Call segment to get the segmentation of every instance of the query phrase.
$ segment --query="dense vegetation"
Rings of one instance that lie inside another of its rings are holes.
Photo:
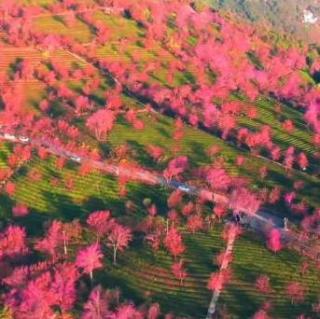
[[[316,258],[320,251],[317,236],[320,218],[319,207],[320,101],[317,75],[320,71],[320,58],[317,51],[259,27],[255,29],[237,17],[213,11],[202,4],[187,1],[71,0],[1,1],[0,38],[1,44],[0,85],[0,220],[0,319],[52,318],[113,319],[200,318],[206,316],[212,295],[218,299],[215,315],[221,318],[315,318],[319,313],[319,264]],[[286,247],[285,234],[297,236],[315,251],[313,261]],[[233,221],[239,212],[254,220],[255,216],[266,216],[276,223],[266,221],[257,234]],[[191,186],[206,190],[215,200],[191,195],[188,191]],[[290,219],[290,230],[283,231],[282,220],[285,216]],[[173,180],[178,186],[172,191],[168,186]]]

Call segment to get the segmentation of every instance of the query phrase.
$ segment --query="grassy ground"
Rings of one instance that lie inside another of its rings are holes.
[[[70,35],[70,29],[65,25],[64,20],[59,16],[49,17],[40,17],[36,19],[34,25],[34,29],[39,31],[50,30],[50,34],[63,35]],[[84,42],[85,43],[92,40],[92,34],[89,28],[86,24],[82,22],[77,18],[73,27],[74,29],[72,33],[72,37],[76,40],[80,42]]]
[[[258,168],[265,164],[270,169],[270,174],[266,181],[257,181],[257,186],[268,186],[280,184],[285,188],[292,186],[292,180],[302,179],[308,186],[301,193],[301,198],[307,199],[311,204],[316,206],[318,204],[317,189],[320,185],[318,179],[306,174],[294,172],[292,179],[288,178],[286,172],[281,167],[271,164],[266,161],[261,161],[255,158],[251,162],[252,156],[249,154],[243,153],[249,160],[249,167],[237,169],[233,164],[237,154],[243,154],[235,147],[228,147],[224,142],[217,138],[213,137],[211,138],[206,134],[199,133],[195,130],[191,130],[187,129],[189,138],[187,137],[183,143],[189,146],[183,145],[189,154],[198,155],[196,162],[201,163],[208,162],[203,151],[208,146],[214,144],[222,145],[222,155],[225,159],[230,170],[236,173],[252,176],[256,179]],[[284,149],[292,145],[299,151],[303,151],[310,155],[314,153],[314,148],[312,144],[310,132],[307,130],[302,118],[303,114],[298,110],[271,99],[263,97],[257,101],[256,106],[258,110],[258,118],[254,120],[249,120],[243,117],[239,119],[241,125],[254,130],[264,124],[270,125],[273,132],[273,140]],[[117,59],[123,54],[117,55],[116,46],[112,41],[118,41],[123,34],[131,36],[127,38],[130,44],[126,52],[134,51],[136,39],[142,36],[140,28],[132,21],[124,18],[114,17],[98,12],[96,18],[106,23],[109,27],[118,30],[112,34],[111,42],[100,48],[98,52],[101,56],[114,57]],[[161,124],[157,125],[155,129],[147,125],[147,129],[141,133],[129,131],[125,125],[120,124],[111,135],[111,142],[120,142],[122,136],[130,142],[129,137],[138,148],[142,149],[141,144],[145,144],[153,139],[153,143],[165,141],[165,146],[173,145],[169,138],[165,139],[161,135],[166,134]],[[141,63],[158,59],[146,50],[139,48],[138,55]],[[292,119],[296,128],[292,134],[287,133],[281,126],[281,122],[286,119]],[[165,69],[160,68],[152,79],[161,83],[165,83]],[[281,120],[274,110],[275,104],[280,104],[282,109],[282,117]],[[175,80],[175,85],[184,84],[185,79],[178,76]],[[162,130],[163,134],[158,134],[157,129]],[[168,126],[172,126],[172,122],[167,122]],[[143,158],[145,152],[141,152],[144,154],[138,155]],[[169,55],[169,60],[173,59],[172,55]]]
[[[310,175],[302,173],[298,171],[294,171],[292,176],[288,177],[285,171],[282,167],[271,162],[260,158],[256,158],[247,152],[241,151],[236,147],[232,147],[220,139],[212,135],[190,127],[185,127],[185,136],[181,142],[177,142],[181,148],[180,154],[188,155],[193,165],[198,166],[211,162],[209,158],[206,154],[206,150],[213,145],[218,145],[221,149],[219,156],[225,160],[227,170],[234,175],[246,176],[250,178],[253,184],[257,187],[269,187],[277,185],[289,190],[292,186],[294,181],[298,179],[304,181],[308,187],[302,190],[300,194],[302,198],[306,198],[312,204],[317,205],[318,201],[317,191],[320,185],[319,179]],[[124,123],[119,123],[112,132],[110,138],[111,145],[116,145],[126,142],[133,147],[136,152],[136,158],[144,165],[148,166],[149,161],[145,151],[145,146],[149,144],[158,144],[168,150],[168,154],[172,156],[170,149],[175,142],[171,139],[171,133],[173,129],[173,120],[167,117],[161,116],[158,122],[145,119],[146,126],[143,131],[136,131],[131,129]],[[259,168],[266,165],[270,173],[265,180],[259,179]],[[246,159],[246,164],[242,167],[235,166],[235,162],[237,155],[243,155]]]
[[[128,187],[128,195],[124,198],[120,198],[118,192],[118,184],[116,180],[111,177],[102,175],[98,172],[92,173],[82,177],[71,163],[61,170],[57,170],[54,165],[54,160],[50,160],[42,161],[35,157],[12,178],[16,185],[16,192],[14,196],[14,201],[6,200],[6,205],[2,205],[2,219],[10,218],[11,212],[11,208],[15,201],[26,204],[31,209],[31,214],[22,222],[27,224],[31,236],[33,232],[39,230],[42,222],[47,219],[57,218],[65,220],[71,220],[75,218],[85,219],[89,212],[101,209],[112,209],[114,216],[121,216],[126,214],[125,204],[126,200],[130,200],[134,202],[136,206],[136,210],[135,214],[138,219],[142,214],[143,207],[142,202],[145,197],[154,198],[155,203],[164,206],[164,198],[155,195],[160,191],[156,188],[152,188],[132,183]],[[38,182],[29,177],[35,173],[40,174],[41,178]],[[69,189],[65,186],[72,180],[73,188]],[[166,193],[162,191],[163,197]]]
[[[312,142],[312,137],[311,132],[307,127],[306,123],[303,120],[303,114],[298,109],[281,104],[281,114],[282,122],[287,119],[291,119],[296,129],[291,133],[286,132],[281,126],[280,117],[275,110],[275,106],[278,102],[270,98],[261,98],[256,104],[259,115],[257,119],[251,120],[247,117],[239,117],[240,124],[251,129],[256,130],[263,125],[268,125],[272,128],[273,134],[273,141],[283,149],[293,146],[299,151],[303,151],[308,155],[314,154],[314,145]]]
[[[60,171],[55,169],[52,161],[42,161],[35,158],[13,178],[17,188],[14,200],[25,203],[31,208],[31,215],[18,221],[26,226],[30,235],[40,235],[43,221],[53,218],[68,220],[75,218],[84,219],[88,213],[96,209],[110,209],[123,220],[132,219],[132,214],[136,220],[146,214],[142,204],[143,199],[147,197],[157,203],[161,214],[166,212],[166,195],[164,190],[130,183],[128,194],[125,198],[119,198],[117,182],[112,178],[96,173],[81,177],[72,164]],[[121,256],[117,267],[111,266],[111,253],[107,257],[107,266],[105,271],[97,273],[96,280],[110,287],[120,287],[126,297],[132,298],[136,301],[145,301],[160,302],[164,311],[172,311],[181,315],[188,315],[192,318],[199,318],[205,314],[210,298],[210,294],[205,286],[211,272],[216,271],[217,267],[212,262],[213,256],[224,249],[225,244],[220,237],[221,227],[217,225],[210,234],[184,235],[188,249],[184,257],[190,276],[182,289],[170,273],[172,258],[163,251],[154,254],[140,242],[136,241],[129,250]],[[310,309],[310,302],[314,302],[319,291],[317,284],[317,272],[313,269],[302,282],[309,287],[307,302],[300,305],[291,306],[288,298],[284,296],[283,289],[290,280],[302,280],[298,274],[300,257],[285,251],[275,255],[266,250],[262,241],[250,235],[244,235],[235,243],[235,259],[232,265],[234,276],[231,283],[222,295],[220,305],[226,304],[235,318],[248,318],[258,309],[264,298],[253,287],[255,279],[262,273],[269,274],[274,291],[269,298],[274,304],[273,314],[278,318],[295,318],[294,314]],[[2,195],[2,217],[8,218],[14,202]],[[35,182],[28,177],[33,169],[42,174],[42,180]],[[134,213],[128,213],[125,207],[125,200],[131,200],[136,204]],[[66,190],[64,184],[71,176],[74,181],[74,189]],[[54,177],[58,180],[58,185],[53,187],[50,183]]]
[[[228,309],[234,316],[234,318],[248,318],[267,300],[272,303],[272,309],[271,314],[273,318],[295,318],[300,314],[304,312],[312,316],[311,311],[311,304],[316,303],[320,290],[317,284],[319,277],[319,271],[310,263],[310,269],[306,275],[302,277],[299,270],[303,259],[295,254],[286,250],[279,253],[275,254],[266,249],[263,241],[251,234],[245,234],[238,239],[234,248],[235,258],[232,264],[232,269],[234,272],[234,276],[230,284],[222,295],[220,305],[226,304]],[[303,303],[292,305],[290,298],[285,294],[287,284],[292,281],[298,281],[307,289],[306,298]],[[272,289],[271,293],[264,296],[258,292],[254,285],[255,281],[261,274],[265,274],[269,276]]]

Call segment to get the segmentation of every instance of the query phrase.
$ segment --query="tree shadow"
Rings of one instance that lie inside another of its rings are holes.
[[[0,194],[1,210],[0,224],[0,229],[4,227],[13,222],[15,224],[25,228],[27,231],[28,236],[33,237],[37,237],[43,235],[44,231],[43,230],[43,225],[46,221],[51,220],[55,217],[55,214],[51,215],[45,213],[37,210],[33,208],[29,213],[29,214],[23,217],[14,217],[12,214],[12,209],[17,202],[4,194]]]
[[[66,25],[64,18],[63,20],[63,16],[58,15],[54,15],[52,16],[53,20],[54,20],[62,24],[66,27],[67,27],[67,23]]]
[[[199,164],[208,163],[210,162],[210,159],[206,153],[203,145],[200,143],[196,141],[192,141],[188,142],[188,149],[191,149],[190,154],[192,154],[192,161],[195,166],[196,162],[199,166]]]
[[[162,127],[158,127],[156,128],[159,133],[164,137],[168,139],[171,139],[172,138],[171,133],[168,132],[167,129],[166,129]]]
[[[21,57],[16,57],[14,61],[10,63],[7,69],[7,73],[10,79],[13,80],[14,80],[14,76],[17,71],[19,70],[20,64],[25,60]]]
[[[146,198],[152,199],[151,200],[156,206],[158,211],[158,215],[162,216],[166,216],[167,212],[167,199],[168,191],[160,186],[154,185],[151,187],[147,185],[141,185],[133,183],[128,184],[128,192],[127,199],[133,201],[136,205],[136,211],[137,209],[136,215],[143,217],[146,215],[146,208],[143,204],[143,200]]]
[[[159,169],[159,164],[154,161],[150,155],[146,152],[145,147],[145,146],[138,142],[134,140],[130,139],[131,140],[127,140],[127,142],[130,147],[134,152],[134,157],[141,165],[154,169]]]
[[[14,200],[12,199],[8,196],[4,194],[0,194],[0,201],[1,205],[0,210],[0,217],[1,223],[5,224],[12,214],[12,207],[14,204]]]
[[[225,291],[220,298],[219,303],[225,303],[229,306],[227,308],[229,313],[236,314],[236,316],[231,318],[249,318],[259,309],[260,303],[258,299],[252,297],[237,285],[228,285]],[[258,298],[262,301],[263,297]]]
[[[71,196],[64,194],[58,194],[48,191],[41,191],[44,197],[50,204],[52,208],[52,212],[55,218],[63,219],[61,220],[66,221],[71,221],[76,218],[79,219],[83,219],[85,215],[86,210],[82,204],[77,204],[72,200]]]

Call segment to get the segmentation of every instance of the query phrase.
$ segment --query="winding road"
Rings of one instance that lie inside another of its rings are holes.
[[[199,197],[210,202],[226,204],[228,205],[229,201],[226,195],[215,193],[206,188],[193,186],[176,180],[167,180],[161,175],[146,169],[120,164],[118,165],[106,162],[95,160],[89,157],[72,152],[61,146],[53,144],[53,142],[38,138],[31,138],[6,132],[1,126],[0,128],[0,139],[10,142],[30,145],[35,148],[44,147],[50,153],[56,156],[64,158],[79,164],[85,163],[96,169],[117,177],[122,177],[126,179],[144,183],[151,185],[160,185],[167,188],[180,190],[182,192],[189,195]],[[298,233],[288,230],[283,229],[283,222],[281,218],[276,217],[277,213],[271,213],[262,207],[253,215],[243,211],[243,216],[240,223],[246,227],[256,232],[265,234],[271,228],[276,228],[281,232],[282,240],[286,245],[311,258],[320,260],[320,251],[314,251],[314,247],[312,247],[305,242],[301,240]]]

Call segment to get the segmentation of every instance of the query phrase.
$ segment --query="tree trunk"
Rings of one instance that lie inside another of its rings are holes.
[[[67,243],[65,237],[65,232],[63,235],[63,240],[64,254],[67,255],[68,254],[67,247]]]
[[[117,263],[116,259],[117,257],[117,250],[116,246],[114,246],[113,257],[113,264],[116,265]]]

